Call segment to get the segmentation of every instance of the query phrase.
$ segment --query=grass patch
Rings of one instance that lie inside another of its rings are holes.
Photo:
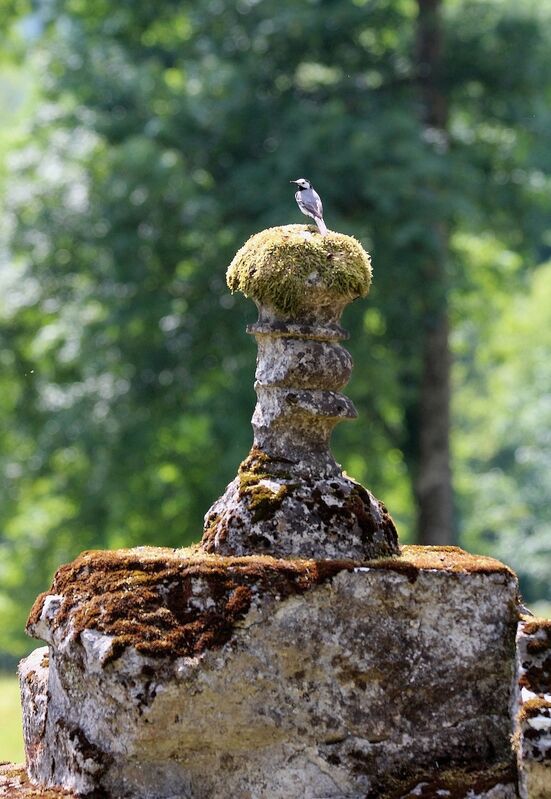
[[[19,763],[24,760],[19,684],[16,676],[9,674],[0,674],[0,761],[7,761]]]

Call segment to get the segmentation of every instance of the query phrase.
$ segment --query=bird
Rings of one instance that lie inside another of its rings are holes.
[[[295,198],[299,208],[302,213],[313,218],[322,236],[326,235],[328,231],[323,218],[323,208],[321,198],[315,190],[310,181],[304,178],[300,178],[289,182],[296,184],[298,188],[295,194]]]

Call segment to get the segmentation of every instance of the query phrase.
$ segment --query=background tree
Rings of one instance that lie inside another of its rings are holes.
[[[420,276],[424,285],[432,287],[423,296],[420,323],[422,327],[421,362],[417,403],[418,407],[418,419],[412,438],[417,454],[417,467],[413,482],[418,510],[418,542],[425,544],[451,544],[454,538],[452,487],[450,456],[450,375],[451,363],[449,338],[447,261],[449,257],[449,226],[445,208],[442,214],[435,216],[428,231],[435,245],[432,252],[426,254]],[[443,72],[445,47],[442,26],[442,5],[440,0],[418,0],[417,45],[417,58],[416,69],[420,93],[421,121],[425,131],[430,131],[433,137],[439,138],[443,150],[447,151],[449,144],[448,118],[449,112]],[[425,190],[440,192],[429,177]]]
[[[549,21],[526,2],[413,3],[406,0],[337,0],[238,2],[160,0],[154,5],[56,0],[35,7],[31,30],[41,30],[27,56],[41,86],[26,144],[13,153],[4,192],[10,256],[4,267],[0,330],[4,364],[1,533],[4,646],[13,646],[28,605],[58,563],[89,547],[153,543],[179,546],[199,537],[202,515],[232,476],[249,446],[255,349],[242,332],[252,309],[227,293],[224,267],[249,234],[270,225],[301,221],[288,180],[303,174],[312,179],[323,198],[329,227],[358,236],[374,256],[375,284],[368,302],[352,308],[346,320],[356,367],[349,392],[360,409],[360,420],[336,431],[336,453],[348,470],[385,500],[397,518],[403,538],[430,530],[430,541],[451,537],[448,463],[448,307],[457,332],[463,323],[460,310],[481,285],[465,254],[466,244],[492,229],[497,253],[510,247],[524,262],[503,276],[499,262],[489,268],[496,294],[511,289],[542,253],[549,202],[549,127],[546,101],[551,67]],[[439,48],[431,52],[437,22]]]

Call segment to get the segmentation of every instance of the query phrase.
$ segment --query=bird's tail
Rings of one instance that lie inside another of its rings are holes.
[[[327,234],[328,230],[324,222],[323,218],[319,217],[314,217],[314,221],[315,221],[321,235],[323,236]]]

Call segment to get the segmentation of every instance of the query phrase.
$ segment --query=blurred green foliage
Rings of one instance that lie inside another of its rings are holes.
[[[449,137],[420,124],[414,39],[416,8],[414,0],[266,0],[159,2],[53,0],[32,6],[12,4],[12,33],[6,49],[35,88],[16,136],[3,125],[3,261],[0,265],[0,648],[16,652],[26,648],[21,631],[30,603],[58,565],[85,548],[148,544],[179,546],[200,537],[202,515],[233,476],[250,443],[255,348],[243,329],[255,317],[252,304],[227,293],[224,269],[248,235],[268,226],[301,221],[288,180],[306,174],[322,195],[329,227],[359,237],[374,257],[374,286],[368,301],[355,303],[345,317],[356,367],[348,392],[359,408],[360,420],[335,431],[335,452],[347,470],[384,499],[397,519],[404,540],[413,534],[412,472],[415,462],[422,311],[427,294],[445,292],[452,306],[456,360],[455,436],[458,536],[473,549],[498,552],[521,570],[525,588],[535,598],[548,590],[551,562],[544,462],[550,447],[540,424],[546,407],[539,395],[550,372],[532,349],[546,344],[520,317],[543,318],[544,269],[532,278],[529,271],[549,254],[551,29],[545,9],[526,1],[455,0],[444,4],[445,64],[442,87],[451,108]],[[439,248],[434,224],[446,225],[452,233],[445,287],[422,281],[422,263]]]
[[[521,579],[526,601],[551,600],[551,392],[551,326],[549,322],[551,303],[551,263],[538,269],[527,284],[510,301],[490,295],[485,319],[477,321],[476,340],[485,344],[474,349],[467,339],[474,334],[473,323],[463,325],[457,332],[457,359],[455,396],[457,433],[454,439],[457,464],[457,486],[464,521],[463,542],[467,548],[489,551],[515,568]],[[488,243],[472,242],[474,247],[489,254]],[[511,252],[504,256],[511,266],[517,259]],[[478,263],[483,264],[484,252],[478,252]]]
[[[19,684],[15,675],[0,673],[0,716],[2,723],[0,727],[0,762],[5,761],[20,763],[24,761],[24,754],[22,732],[22,726]]]

